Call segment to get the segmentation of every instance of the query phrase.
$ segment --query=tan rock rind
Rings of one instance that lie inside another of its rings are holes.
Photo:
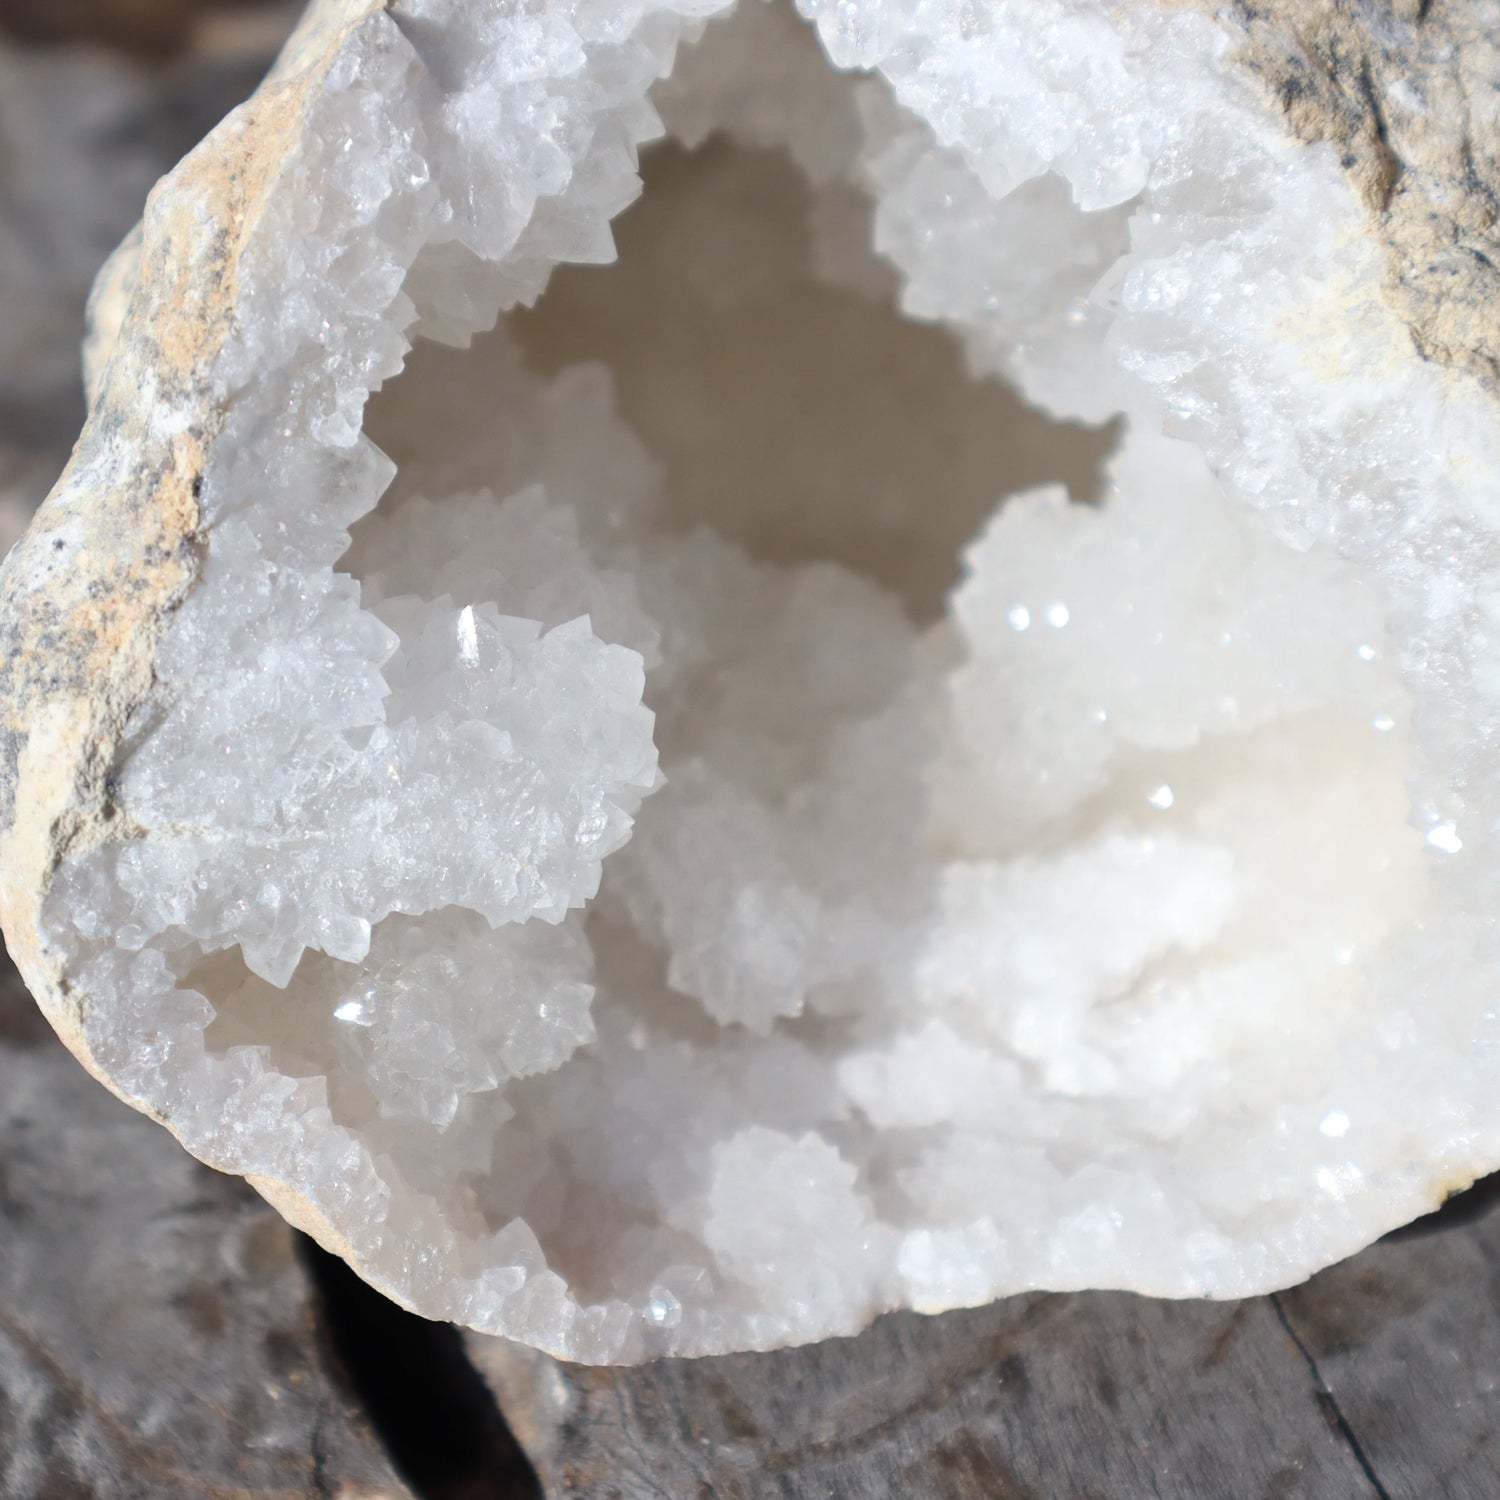
[[[1385,296],[1424,357],[1476,375],[1490,390],[1500,386],[1500,7],[1471,0],[1234,0],[1209,7],[1246,37],[1234,60],[1253,75],[1299,140],[1331,143],[1360,194],[1386,256]]]
[[[0,923],[26,983],[65,1042],[96,1075],[81,1023],[89,998],[78,993],[38,929],[40,911],[59,861],[105,840],[131,837],[113,802],[111,773],[130,719],[152,686],[155,651],[166,623],[199,574],[202,555],[199,497],[205,457],[224,416],[213,378],[217,361],[234,331],[240,264],[328,69],[351,31],[384,6],[380,0],[333,0],[313,5],[266,85],[156,186],[136,238],[112,259],[93,306],[100,325],[94,347],[93,409],[66,470],[0,573]]]

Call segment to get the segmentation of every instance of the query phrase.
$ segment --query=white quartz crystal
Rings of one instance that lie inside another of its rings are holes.
[[[405,0],[347,40],[241,269],[237,336],[215,374],[226,421],[205,469],[203,574],[170,626],[114,774],[131,836],[70,860],[47,901],[46,931],[94,997],[87,1038],[98,1063],[212,1164],[283,1185],[316,1207],[365,1275],[419,1309],[590,1362],[771,1346],[854,1331],[886,1307],[946,1308],[1037,1286],[1229,1297],[1286,1284],[1363,1244],[1500,1158],[1500,1034],[1493,994],[1500,785],[1487,740],[1500,704],[1497,437],[1481,399],[1418,358],[1380,295],[1380,256],[1331,149],[1300,146],[1226,62],[1227,36],[1193,7],[1070,0],[799,0],[557,0],[544,6]],[[1080,453],[1109,453],[1085,494]]]

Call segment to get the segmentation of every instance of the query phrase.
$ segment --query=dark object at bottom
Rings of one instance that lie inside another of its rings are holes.
[[[542,1500],[536,1474],[505,1422],[492,1393],[466,1355],[461,1334],[451,1325],[431,1322],[405,1312],[361,1280],[348,1266],[305,1236],[298,1235],[298,1252],[320,1295],[331,1344],[398,1468],[419,1495],[432,1500]]]

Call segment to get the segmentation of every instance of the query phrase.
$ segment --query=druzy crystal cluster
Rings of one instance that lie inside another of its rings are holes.
[[[378,1285],[425,1312],[591,1362],[780,1345],[856,1330],[887,1307],[950,1308],[1037,1286],[1229,1297],[1289,1283],[1411,1216],[1500,1158],[1494,912],[1498,424],[1480,384],[1420,355],[1388,299],[1382,248],[1333,148],[1299,142],[1233,63],[1233,37],[1210,7],[1061,0],[674,0],[520,4],[406,0],[315,7],[259,118],[233,117],[206,146],[273,158],[235,254],[191,263],[226,289],[226,334],[188,395],[138,380],[143,445],[201,441],[189,567],[97,783],[102,813],[58,844],[36,912],[37,945],[89,1064],[213,1165],[247,1175]],[[120,449],[81,459],[7,576],[12,599],[62,586],[75,516]],[[206,216],[169,178],[113,275],[122,306],[156,245]],[[143,365],[144,314],[124,312],[119,339]]]

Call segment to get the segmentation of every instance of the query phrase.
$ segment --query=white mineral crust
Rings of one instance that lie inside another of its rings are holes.
[[[1052,0],[754,0],[559,0],[543,5],[404,0],[347,32],[238,266],[233,336],[213,370],[223,427],[205,450],[201,568],[162,639],[111,774],[121,835],[64,854],[41,911],[44,942],[65,964],[93,1064],[207,1162],[267,1184],[376,1283],[419,1309],[587,1362],[774,1346],[857,1330],[884,1308],[946,1309],[1037,1286],[1229,1297],[1289,1284],[1410,1217],[1500,1160],[1495,957],[1500,446],[1488,396],[1419,356],[1381,293],[1380,249],[1332,148],[1303,145],[1233,67],[1224,26],[1189,6]],[[1003,380],[1047,417],[1060,451],[1117,418],[1097,500],[1053,484],[1011,493],[974,458],[1007,438],[983,413]],[[964,405],[901,395],[904,362],[876,358],[780,411],[785,372],[820,362],[842,335],[813,306],[953,345]],[[569,271],[580,359],[547,319],[553,266],[613,259],[612,220],[638,193],[638,147],[665,134],[619,268]],[[916,580],[931,538],[946,538],[947,601]],[[770,404],[780,428],[745,452],[732,435]]]

